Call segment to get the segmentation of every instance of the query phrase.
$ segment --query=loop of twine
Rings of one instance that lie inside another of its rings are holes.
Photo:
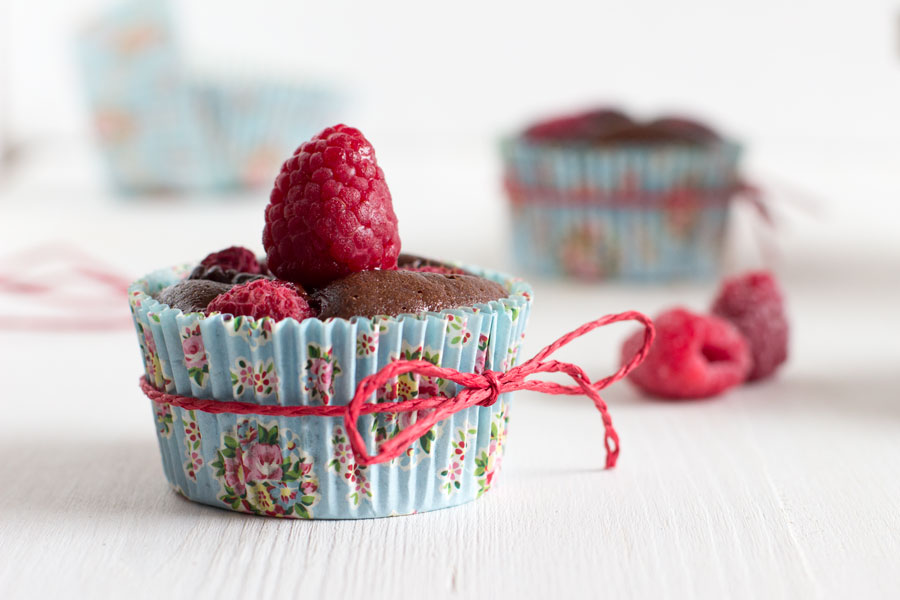
[[[250,414],[285,417],[315,416],[342,417],[357,464],[366,466],[390,461],[400,455],[438,422],[472,406],[489,406],[495,403],[501,394],[523,390],[555,395],[584,395],[590,398],[601,415],[604,428],[604,444],[607,453],[606,468],[615,467],[619,452],[619,441],[606,405],[598,392],[624,377],[645,359],[655,334],[651,320],[640,312],[629,311],[617,314],[608,315],[587,323],[564,335],[529,359],[505,372],[487,370],[481,374],[465,373],[421,360],[398,360],[361,380],[349,404],[338,406],[295,406],[267,405],[196,398],[166,393],[155,389],[142,375],[139,386],[153,402],[216,414]],[[643,344],[636,354],[613,374],[593,383],[578,365],[548,359],[557,350],[593,330],[616,322],[635,320],[645,327]],[[455,397],[431,396],[396,402],[371,403],[366,401],[396,377],[408,373],[451,381],[463,388]],[[415,411],[429,411],[418,415],[416,421],[382,443],[375,455],[369,455],[358,425],[359,416],[376,413],[405,413]],[[573,379],[574,385],[564,385],[553,382],[527,378],[538,373],[562,373]]]

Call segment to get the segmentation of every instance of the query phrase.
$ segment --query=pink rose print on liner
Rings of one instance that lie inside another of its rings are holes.
[[[260,482],[269,480],[278,481],[282,479],[282,457],[280,448],[274,444],[256,444],[250,448],[248,452],[244,455],[244,466],[246,470],[246,475],[248,480]]]
[[[309,372],[314,378],[318,386],[322,389],[327,389],[331,386],[333,377],[333,365],[325,359],[318,358],[316,359],[310,359],[310,365]]]
[[[264,372],[258,372],[253,374],[253,382],[256,393],[268,395],[267,390],[271,390],[275,380],[274,376]]]
[[[157,348],[152,334],[149,328],[143,328],[143,335],[146,351],[154,356],[157,352]]]
[[[185,451],[187,459],[184,466],[186,474],[190,479],[196,481],[198,472],[204,463],[200,453],[202,442],[200,429],[197,423],[195,411],[188,411],[183,413],[182,419],[182,423],[184,435]]]
[[[490,441],[486,449],[482,449],[475,459],[475,469],[474,473],[479,487],[477,497],[481,496],[491,487],[495,474],[499,471],[502,461],[504,446],[507,434],[509,415],[507,405],[502,404],[500,410],[492,419]]]
[[[471,338],[471,334],[467,329],[467,318],[458,315],[448,314],[446,317],[447,326],[446,327],[446,333],[449,337],[449,343],[453,346],[458,346],[466,344]]]
[[[477,434],[477,429],[470,427],[467,425],[463,428],[458,429],[455,438],[452,443],[452,450],[448,466],[439,473],[439,477],[445,481],[440,487],[447,495],[451,495],[459,490],[462,485],[462,478],[465,464],[465,460],[469,437]]]
[[[474,372],[477,374],[483,373],[485,367],[487,354],[488,344],[489,339],[487,335],[483,334],[479,334],[478,346],[475,358]]]
[[[275,392],[278,380],[273,360],[269,359],[266,363],[258,361],[255,368],[247,359],[238,358],[230,371],[234,397],[238,397],[248,390],[252,391],[257,398],[264,398]]]
[[[144,357],[148,376],[150,380],[154,381],[157,388],[160,388],[161,372],[161,366],[158,359],[155,355],[147,353]]]
[[[695,230],[699,222],[700,213],[700,207],[694,191],[680,188],[671,191],[663,198],[663,204],[666,216],[666,222],[671,233],[679,239],[686,239],[696,234]]]
[[[255,420],[241,418],[233,430],[223,434],[216,458],[210,465],[221,486],[220,500],[231,509],[249,513],[292,518],[312,518],[312,508],[319,500],[317,479],[314,471],[312,458],[299,447],[297,435],[289,430],[279,428],[275,421],[267,427]]]
[[[308,347],[308,357],[306,363],[306,369],[304,385],[311,395],[312,399],[325,405],[329,404],[334,395],[334,387],[335,379],[342,371],[338,363],[333,356],[333,349],[324,347],[311,343]]]
[[[206,382],[209,372],[208,360],[202,338],[199,323],[193,326],[184,327],[181,332],[183,356],[184,365],[188,372],[188,376],[193,380],[196,385],[203,387]]]
[[[157,389],[169,391],[174,390],[174,384],[172,380],[166,377],[158,354],[144,351],[143,355],[144,363],[148,379]]]
[[[377,392],[376,396],[379,402],[411,399],[424,396],[433,397],[441,394],[442,379],[427,377],[422,377],[417,374],[405,373],[392,380]],[[415,422],[416,418],[424,416],[430,411],[423,410],[400,415],[386,414],[377,415],[373,421],[372,429],[377,444],[395,435],[402,429]],[[440,352],[421,346],[414,347],[404,342],[400,357],[391,357],[391,361],[400,359],[411,360],[424,360],[436,365],[440,365],[441,357]],[[418,449],[430,455],[433,441],[437,438],[437,425],[419,438]],[[407,459],[423,458],[421,454],[416,455],[417,447],[409,447],[405,453]],[[400,463],[403,468],[412,466],[408,460]]]
[[[167,438],[171,436],[173,429],[172,430],[173,418],[170,404],[157,404],[155,411],[156,419],[159,426],[158,431],[159,435]]]
[[[192,335],[185,339],[181,343],[181,348],[184,352],[185,361],[189,357],[194,357],[205,354],[206,350],[203,346],[203,339],[199,336]]]
[[[437,380],[431,377],[422,377],[418,384],[418,391],[420,396],[427,397],[432,397],[440,395],[440,389]]]
[[[200,338],[192,337],[183,341],[183,348],[185,360],[185,365],[188,367],[200,367],[206,362],[205,351],[202,340]]]
[[[279,489],[279,495],[280,499],[284,502],[288,502],[295,499],[297,496],[297,490],[289,488],[285,483],[281,483]]]
[[[332,438],[332,444],[334,448],[332,460],[326,466],[343,478],[350,488],[347,498],[353,506],[358,506],[362,498],[372,498],[372,491],[370,483],[365,475],[367,467],[361,467],[356,464],[352,449],[342,427],[338,426],[334,428],[334,434]]]
[[[274,487],[268,487],[262,483],[255,483],[248,487],[247,494],[247,499],[249,503],[262,513],[272,516],[281,516],[276,511],[276,506],[271,493]]]
[[[594,280],[613,275],[619,271],[619,256],[610,232],[605,231],[602,225],[593,221],[585,221],[574,225],[560,241],[558,249],[558,259],[563,271],[580,279]]]
[[[251,350],[255,350],[268,343],[272,340],[273,334],[273,326],[272,319],[265,319],[257,320],[241,316],[228,320],[230,324],[225,330],[231,336],[242,338],[249,346]]]
[[[376,346],[378,339],[378,333],[377,331],[370,334],[360,333],[357,339],[357,356],[367,356],[374,353],[376,350]]]
[[[414,423],[419,419],[424,418],[434,410],[424,409],[419,411],[397,414],[388,413],[377,415],[373,423],[372,430],[375,434],[375,445],[379,445],[402,430]],[[433,441],[439,437],[440,425],[436,425],[418,439],[418,445],[411,446],[405,450],[403,456],[393,460],[390,464],[398,464],[402,468],[406,469],[410,468],[431,453]]]
[[[235,449],[236,456],[232,458],[224,458],[224,477],[226,484],[234,489],[237,494],[242,495],[245,493],[245,481],[247,480],[243,465],[243,455],[240,447]]]

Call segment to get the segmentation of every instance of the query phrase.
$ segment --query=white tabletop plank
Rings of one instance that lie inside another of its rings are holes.
[[[198,598],[262,596],[298,592],[323,596],[416,597],[585,595],[595,597],[833,597],[843,594],[890,598],[900,587],[900,479],[900,389],[891,340],[852,335],[856,331],[896,322],[884,301],[869,299],[870,314],[854,323],[828,323],[843,299],[800,287],[791,296],[796,329],[793,361],[776,380],[740,389],[716,400],[682,403],[649,402],[621,383],[606,393],[623,444],[619,467],[604,472],[600,418],[586,399],[521,394],[514,404],[509,444],[500,483],[482,499],[465,507],[408,517],[358,522],[287,522],[235,514],[190,503],[170,492],[162,476],[148,405],[134,384],[141,365],[130,331],[101,334],[3,334],[0,362],[5,368],[0,429],[0,579],[7,598],[29,597],[39,590],[67,595],[175,594]],[[650,311],[669,302],[665,294],[650,289],[562,287],[541,283],[526,354],[605,305],[617,311],[625,301]],[[618,325],[563,353],[597,374],[610,363],[628,327]],[[84,370],[84,354],[107,356],[109,369],[100,382]],[[705,290],[685,289],[686,301],[703,297]]]
[[[163,477],[148,404],[135,385],[142,366],[132,330],[97,333],[0,333],[0,598],[12,599],[54,594],[59,597],[245,598],[275,596],[397,598],[491,597],[742,598],[896,598],[900,589],[900,385],[900,248],[878,215],[836,207],[828,220],[789,231],[780,272],[789,297],[792,329],[791,361],[775,380],[741,388],[711,401],[672,403],[646,400],[623,382],[605,392],[623,445],[618,468],[604,472],[600,418],[586,399],[520,394],[514,402],[506,460],[497,485],[475,504],[433,513],[374,521],[290,522],[241,515],[190,503],[170,491]],[[108,259],[131,277],[233,243],[254,244],[261,226],[260,197],[223,204],[202,199],[190,204],[120,203],[84,187],[63,195],[41,187],[39,178],[14,184],[0,200],[0,255],[60,234]],[[652,314],[675,303],[703,309],[715,286],[587,286],[535,280],[536,302],[524,351],[526,356],[583,322],[609,312],[636,309]],[[427,183],[409,180],[395,189],[405,248],[500,267],[507,266],[501,204],[487,193],[459,199],[457,190],[433,190],[437,202],[482,206],[486,216],[462,245],[452,230],[434,236],[412,190]],[[576,361],[593,375],[609,373],[629,326],[614,326],[559,352],[562,359]],[[467,189],[491,190],[497,174],[472,163]],[[848,198],[855,184],[845,171],[835,170],[830,182]],[[170,236],[173,210],[197,231],[189,236]]]

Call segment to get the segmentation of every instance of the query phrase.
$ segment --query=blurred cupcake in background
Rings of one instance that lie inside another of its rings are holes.
[[[77,35],[77,48],[89,114],[112,184],[121,192],[194,191],[216,191],[270,184],[284,157],[294,151],[296,139],[305,139],[321,128],[323,122],[335,121],[344,102],[340,92],[316,83],[268,76],[252,72],[238,73],[232,64],[222,75],[197,74],[187,67],[175,25],[176,7],[166,1],[119,0],[100,13]]]
[[[615,109],[599,109],[538,122],[502,144],[505,184],[511,206],[515,255],[523,268],[544,275],[559,275],[588,280],[619,279],[653,281],[712,278],[717,274],[731,202],[741,185],[738,171],[739,145],[699,122],[680,117],[666,117],[640,122]]]

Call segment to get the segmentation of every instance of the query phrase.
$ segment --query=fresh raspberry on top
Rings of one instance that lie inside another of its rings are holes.
[[[657,334],[646,359],[627,376],[631,382],[648,394],[671,399],[700,398],[714,396],[743,382],[751,366],[751,358],[747,344],[740,332],[728,322],[715,316],[698,315],[677,307],[665,312],[654,320]],[[621,355],[623,364],[635,355],[644,340],[644,332],[638,332],[626,340]]]
[[[712,308],[713,313],[733,323],[742,333],[748,341],[753,361],[753,366],[748,377],[749,380],[757,380],[769,376],[787,359],[789,330],[782,294],[776,281],[771,273],[766,271],[754,271],[725,281],[722,286]]]
[[[262,273],[262,268],[253,252],[246,248],[239,246],[233,246],[210,254],[201,261],[200,265],[207,268],[218,266],[225,270],[232,270],[241,273],[245,273],[258,274]]]
[[[290,317],[299,321],[316,315],[302,294],[302,290],[289,282],[264,279],[260,279],[236,286],[214,298],[206,308],[206,315],[215,312],[226,313],[235,316],[247,316],[255,318],[271,317],[277,321]]]
[[[263,241],[267,254],[269,269],[278,277],[313,288],[354,272],[377,269],[396,269],[400,247],[397,219],[392,208],[392,199],[381,168],[377,164],[374,149],[359,130],[343,125],[327,128],[300,146],[283,165],[276,179],[265,214]]]

